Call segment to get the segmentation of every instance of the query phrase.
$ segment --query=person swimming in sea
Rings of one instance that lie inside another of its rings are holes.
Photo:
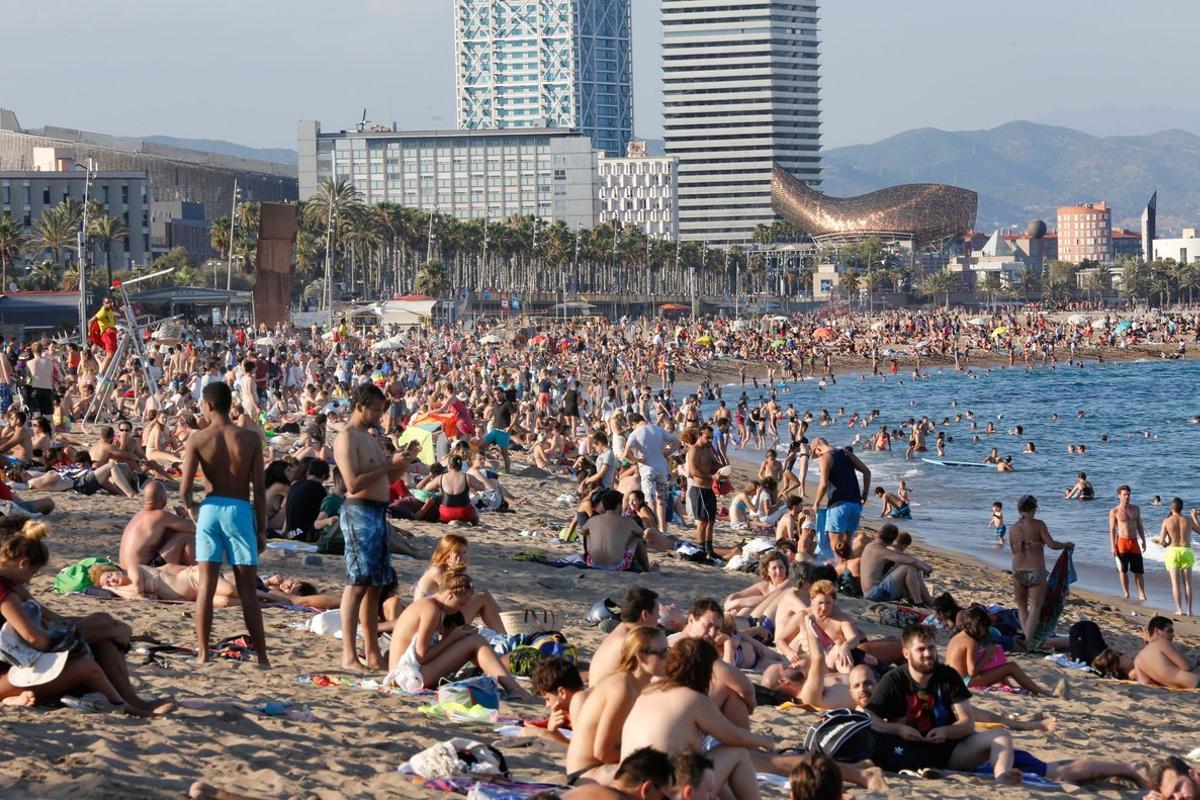
[[[1087,478],[1086,473],[1080,472],[1076,481],[1073,486],[1064,491],[1064,498],[1069,500],[1073,499],[1084,500],[1091,500],[1095,499],[1095,492],[1093,486]]]

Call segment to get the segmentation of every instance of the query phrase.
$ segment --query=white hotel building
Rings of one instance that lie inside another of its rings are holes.
[[[771,172],[775,162],[801,179],[817,186],[820,173],[819,70],[818,0],[662,0],[664,79],[664,123],[667,154],[679,158],[679,230],[681,238],[721,244],[749,243],[754,226],[776,221],[771,202]]]
[[[598,162],[601,223],[617,220],[624,225],[634,226],[653,238],[675,239],[678,234],[677,195],[677,159],[669,156],[647,156],[645,142],[631,140],[626,158],[606,158],[602,153]]]

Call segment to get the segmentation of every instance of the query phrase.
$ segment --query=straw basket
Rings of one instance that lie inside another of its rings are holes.
[[[553,611],[545,609],[524,608],[520,611],[501,612],[500,616],[509,634],[527,635],[556,629],[556,617]]]

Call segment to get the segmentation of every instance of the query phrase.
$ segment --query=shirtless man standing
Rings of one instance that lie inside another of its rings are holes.
[[[378,599],[382,590],[393,585],[397,580],[390,561],[387,508],[390,499],[388,473],[406,462],[405,454],[399,451],[389,458],[369,431],[379,425],[388,405],[383,392],[371,383],[364,383],[354,389],[351,396],[352,415],[344,430],[337,436],[334,447],[336,463],[346,485],[347,492],[340,519],[340,525],[345,541],[345,559],[347,579],[340,610],[343,635],[342,668],[360,672],[385,669],[386,664],[378,644]],[[356,651],[357,629],[362,622],[366,665],[359,661]]]
[[[1169,516],[1162,521],[1158,543],[1165,548],[1164,561],[1171,580],[1173,597],[1176,607],[1176,614],[1182,614],[1181,595],[1186,601],[1188,617],[1193,615],[1191,572],[1195,559],[1190,540],[1192,532],[1200,533],[1200,511],[1192,509],[1190,518],[1183,515],[1183,500],[1177,497],[1171,501]]]
[[[223,560],[228,557],[232,567],[246,625],[261,666],[269,667],[262,616],[256,587],[258,556],[266,544],[266,505],[261,444],[258,437],[233,425],[228,417],[233,395],[226,383],[214,382],[203,388],[201,405],[209,425],[189,435],[184,448],[180,491],[189,514],[196,523],[195,558],[199,565],[200,587],[196,602],[197,659],[201,664],[207,661],[212,619],[213,599]],[[191,495],[198,466],[211,488],[202,503],[197,504]],[[254,496],[253,508],[249,500],[251,488]]]
[[[1110,510],[1108,517],[1111,551],[1117,563],[1120,586],[1126,599],[1130,597],[1127,573],[1132,572],[1139,597],[1143,601],[1147,599],[1144,583],[1144,567],[1142,553],[1146,546],[1146,537],[1139,507],[1130,503],[1131,490],[1127,484],[1117,488],[1118,504]]]
[[[1174,626],[1171,620],[1162,616],[1154,616],[1147,625],[1148,641],[1135,658],[1136,674],[1138,681],[1144,684],[1179,689],[1194,689],[1200,686],[1200,672],[1173,646]]]
[[[720,467],[712,447],[713,437],[713,426],[705,424],[699,428],[697,440],[689,449],[686,458],[686,469],[688,477],[688,496],[692,513],[695,518],[697,546],[710,558],[714,558],[713,535],[717,509],[716,495],[712,488],[713,475]]]
[[[150,481],[143,489],[144,507],[132,517],[122,533],[119,561],[121,568],[131,573],[137,565],[160,566],[164,564],[190,565],[195,563],[195,528],[194,522],[165,510],[167,494],[163,484],[158,481]]]

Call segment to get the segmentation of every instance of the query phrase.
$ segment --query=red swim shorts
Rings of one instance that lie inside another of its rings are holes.
[[[116,328],[110,328],[101,333],[101,339],[104,350],[108,354],[114,354],[117,349],[117,333]]]

